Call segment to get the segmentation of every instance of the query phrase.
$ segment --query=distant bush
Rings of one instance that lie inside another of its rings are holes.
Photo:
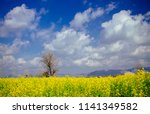
[[[42,73],[42,77],[49,77],[49,73],[46,71]]]

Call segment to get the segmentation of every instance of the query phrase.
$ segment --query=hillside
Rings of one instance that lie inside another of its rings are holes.
[[[127,72],[135,73],[136,71],[136,69],[134,68],[130,68],[132,69],[118,70],[120,69],[116,70],[112,70],[114,69],[108,70],[100,70],[91,72],[87,74],[88,77],[93,76],[91,77],[98,76],[106,76],[110,75],[113,76],[126,73]],[[144,69],[146,72],[150,72],[150,67],[144,67]]]

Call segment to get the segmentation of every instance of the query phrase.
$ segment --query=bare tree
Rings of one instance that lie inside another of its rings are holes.
[[[58,70],[56,67],[58,63],[58,60],[57,62],[56,58],[53,53],[49,52],[45,52],[42,56],[42,61],[45,65],[47,67],[47,71],[50,76],[54,76],[55,74]]]
[[[142,64],[138,63],[135,65],[135,69],[138,70],[142,70],[143,66],[142,68]]]

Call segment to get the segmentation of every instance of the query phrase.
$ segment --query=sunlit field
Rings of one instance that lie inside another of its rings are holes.
[[[137,73],[133,74],[129,74],[119,75],[115,77],[108,76],[106,77],[93,77],[89,78],[81,77],[60,77],[40,78],[32,78],[34,77],[26,78],[21,77],[19,78],[0,78],[0,95],[1,97],[5,96],[8,97],[18,97],[16,96],[22,97],[26,97],[28,96],[33,97],[37,96],[38,97],[82,97],[80,96],[87,97],[136,97],[140,97],[138,96],[145,97],[150,97],[150,72],[138,71]]]

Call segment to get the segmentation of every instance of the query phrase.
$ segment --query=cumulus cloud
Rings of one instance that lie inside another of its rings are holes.
[[[145,20],[145,16],[140,14],[138,15],[132,15],[130,11],[123,10],[113,15],[111,20],[106,22],[102,23],[102,29],[101,33],[100,44],[96,46],[92,45],[93,38],[88,34],[84,32],[79,32],[72,28],[65,28],[56,34],[56,37],[52,42],[44,44],[45,49],[48,49],[53,51],[60,57],[61,57],[62,62],[64,68],[66,64],[71,64],[70,66],[74,65],[75,66],[87,68],[91,67],[94,68],[103,69],[128,68],[133,66],[134,67],[137,63],[146,66],[150,65],[149,53],[150,35],[149,30],[150,32],[150,24]]]
[[[55,24],[51,24],[51,26],[45,29],[37,29],[35,32],[34,31],[31,35],[32,38],[37,40],[38,39],[45,41],[50,40],[54,38],[56,33],[55,34],[54,28],[55,30]]]
[[[14,29],[17,28],[34,28],[34,26],[32,26],[36,19],[36,11],[33,9],[28,9],[25,4],[21,4],[23,5],[13,8],[10,12],[9,11],[5,17],[4,21],[4,25],[10,27]]]
[[[51,39],[53,37],[54,33],[55,24],[52,24],[50,27],[43,29],[42,28],[38,26],[42,15],[45,15],[49,11],[44,8],[41,8],[39,12],[38,12],[34,9],[30,9],[24,4],[20,5],[22,6],[17,6],[8,12],[0,22],[0,38],[12,38],[16,39],[17,38],[24,39],[28,38],[29,39]]]
[[[104,9],[100,8],[97,8],[95,11],[93,8],[89,8],[83,12],[78,12],[74,17],[74,18],[70,23],[71,27],[78,29],[82,29],[84,25],[92,20],[93,20],[98,17],[104,14]]]
[[[85,24],[86,24],[95,19],[101,16],[106,12],[108,12],[114,9],[115,7],[114,3],[112,3],[108,5],[106,9],[102,8],[99,7],[95,9],[91,8],[89,8],[86,10],[85,11],[76,13],[73,20],[70,22],[70,26],[76,29],[82,29],[80,30],[84,29]]]
[[[149,53],[150,35],[149,30],[150,32],[150,24],[144,19],[148,17],[144,17],[146,16],[140,14],[138,15],[131,15],[131,11],[122,10],[120,12],[113,15],[112,20],[103,23],[102,25],[103,29],[102,34],[103,39],[102,43],[103,43],[106,45],[110,45],[114,43],[116,47],[116,49],[115,50],[119,48],[120,46],[120,52],[116,54],[123,60],[128,58],[129,61],[133,61],[134,63],[132,64],[137,64],[135,63],[142,60],[146,62],[148,63],[146,64],[150,64],[150,60],[146,58],[150,55],[147,53]],[[128,63],[129,65],[128,61],[124,61],[123,65],[124,64]],[[120,45],[117,44],[117,42],[120,42]],[[144,64],[143,65],[144,67]]]
[[[31,74],[35,75],[36,74],[42,73],[44,70],[41,63],[40,62],[41,58],[39,57],[34,57],[34,58],[30,60],[26,60],[23,58],[16,58],[15,56],[11,55],[3,55],[5,56],[0,57],[0,76],[21,76],[26,74],[30,75],[28,74],[32,75]]]
[[[45,70],[44,64],[41,62],[41,57],[37,56],[27,61],[28,65],[28,70],[29,74],[34,74],[32,75],[38,74],[38,75],[44,72]]]
[[[39,18],[39,16],[37,16],[37,14],[36,10],[32,9],[28,9],[26,5],[24,4],[20,5],[22,6],[18,6],[14,8],[7,13],[4,18],[0,23],[1,27],[0,25],[0,36],[3,37],[7,37],[11,35],[19,37],[24,33],[22,32],[26,30],[30,31],[28,30],[33,30],[37,27]]]
[[[53,23],[51,27],[43,29],[38,26],[41,15],[43,15],[47,13],[48,11],[45,9],[43,8],[42,7],[38,13],[35,9],[30,9],[24,4],[20,5],[22,6],[17,6],[9,11],[4,17],[4,19],[1,19],[0,22],[0,38],[5,38],[12,42],[6,43],[0,43],[0,74],[13,75],[18,75],[22,73],[23,75],[25,71],[26,73],[25,69],[29,68],[28,72],[31,72],[31,74],[34,74],[41,66],[38,60],[40,59],[37,57],[34,58],[30,60],[25,60],[26,56],[25,57],[15,58],[19,53],[23,53],[20,50],[27,47],[29,44],[33,43],[33,40],[37,42],[40,40],[38,39],[44,39],[43,41],[50,39],[53,35],[54,34],[53,30],[55,27],[55,25]],[[29,46],[33,49],[34,48],[36,48],[31,45]],[[38,44],[42,45],[42,41]],[[8,73],[7,71],[8,69]]]
[[[103,23],[102,26],[104,28],[102,32],[103,40],[103,42],[107,44],[117,42],[115,41],[119,41],[123,43],[121,44],[124,45],[124,49],[129,50],[130,50],[134,51],[137,47],[142,46],[146,46],[150,44],[150,35],[149,33],[150,29],[150,25],[147,21],[143,20],[146,18],[144,16],[140,14],[138,15],[131,15],[131,11],[127,11],[123,10],[118,13],[113,15],[112,20]]]
[[[113,53],[118,52],[122,49],[120,42],[117,42],[113,44],[110,46],[109,45],[102,47],[96,47],[92,46],[93,39],[90,35],[83,32],[76,31],[75,29],[71,28],[65,28],[56,34],[56,38],[50,42],[44,44],[44,48],[47,50],[51,50],[52,51],[58,56],[62,63],[62,65],[63,67],[68,66],[73,66],[92,67],[96,67],[104,65],[106,61],[102,63],[101,61],[105,59],[105,55],[106,55],[111,52]],[[106,52],[106,50],[109,50],[109,52]]]
[[[24,4],[13,9],[8,13],[6,15],[3,21],[0,21],[0,36],[4,37],[8,36],[13,37],[10,35],[11,31],[14,35],[14,41],[10,44],[0,44],[0,65],[1,63],[0,73],[3,74],[7,73],[6,68],[9,68],[9,72],[13,72],[15,68],[18,69],[22,69],[26,66],[30,68],[29,71],[34,72],[41,69],[40,57],[34,57],[30,59],[32,60],[27,60],[23,57],[15,58],[15,54],[23,47],[28,45],[30,42],[26,40],[20,39],[24,37],[24,31],[25,29],[29,30],[29,34],[25,33],[30,37],[34,39],[44,39],[42,43],[43,43],[44,50],[51,50],[58,57],[60,64],[61,69],[64,69],[65,73],[68,72],[76,72],[81,73],[97,69],[103,69],[128,68],[133,66],[139,63],[144,66],[150,66],[150,46],[149,48],[150,40],[150,25],[149,21],[150,17],[150,13],[148,12],[145,14],[132,15],[131,10],[123,10],[113,15],[111,20],[102,23],[101,26],[102,28],[100,32],[101,33],[98,46],[94,41],[95,39],[88,33],[82,30],[89,23],[93,20],[97,18],[114,9],[115,5],[112,3],[105,8],[95,8],[97,9],[90,8],[82,12],[78,12],[74,17],[74,19],[70,22],[70,26],[64,27],[59,31],[54,32],[55,25],[45,29],[37,28],[38,20],[40,17],[34,9],[28,9]],[[44,9],[41,9],[41,14],[45,13]],[[23,13],[25,20],[21,17]],[[19,21],[19,23],[16,22]]]
[[[60,51],[60,52],[68,55],[72,54],[76,54],[74,53],[78,52],[84,48],[82,47],[84,47],[90,43],[92,39],[90,39],[90,36],[82,32],[78,32],[71,28],[66,28],[62,30],[56,34],[56,38],[50,43],[47,44],[46,42],[44,46],[46,48],[44,49],[49,49],[53,51]]]
[[[112,20],[104,23],[103,22],[102,26],[104,29],[104,37],[106,41],[112,42],[114,40],[127,40],[131,42],[131,41],[137,44],[142,44],[149,43],[149,34],[150,26],[148,22],[144,21],[144,17],[141,15],[132,16],[131,13],[131,11],[125,11],[125,10],[115,14],[114,13]]]
[[[19,70],[19,64],[18,63],[20,60],[17,61],[15,57],[11,55],[6,55],[1,58],[0,59],[0,66],[1,64],[0,69],[0,76],[14,76],[18,74]]]
[[[113,2],[109,4],[108,4],[106,9],[104,10],[107,12],[109,12],[116,8],[116,6],[114,2]]]
[[[27,62],[23,59],[25,58],[18,58],[17,62],[19,63],[17,64],[25,64]]]
[[[150,32],[149,34],[150,28],[150,24],[144,19],[148,17],[140,14],[138,15],[131,15],[131,11],[129,11],[123,10],[118,13],[114,14],[111,20],[106,22],[102,23],[102,27],[100,43],[96,48],[92,47],[90,53],[91,51],[91,56],[86,56],[82,58],[80,58],[74,61],[75,64],[80,65],[93,66],[97,66],[105,68],[107,65],[107,68],[124,68],[133,67],[137,64],[141,64],[143,66],[149,66],[150,64],[150,57],[149,59],[150,54],[149,50],[150,38]],[[98,59],[94,57],[95,53],[100,58]]]
[[[1,44],[0,42],[0,55],[11,55],[15,54],[19,51],[21,47],[27,46],[30,42],[28,41],[23,41],[19,39],[15,39],[11,45],[7,44]]]
[[[83,51],[87,49],[83,49],[85,48],[89,48],[88,47],[92,41],[94,39],[87,34],[83,32],[79,32],[71,28],[65,28],[60,31],[61,32],[56,33],[56,36],[51,42],[47,43],[44,44],[44,48],[47,50],[50,50],[54,52],[54,53],[58,58],[60,65],[60,66],[67,67],[74,65],[73,62],[74,59],[79,58],[83,56],[84,56],[84,55]]]
[[[33,59],[29,61],[30,64],[36,66],[40,66],[41,64],[41,57],[34,57]]]

